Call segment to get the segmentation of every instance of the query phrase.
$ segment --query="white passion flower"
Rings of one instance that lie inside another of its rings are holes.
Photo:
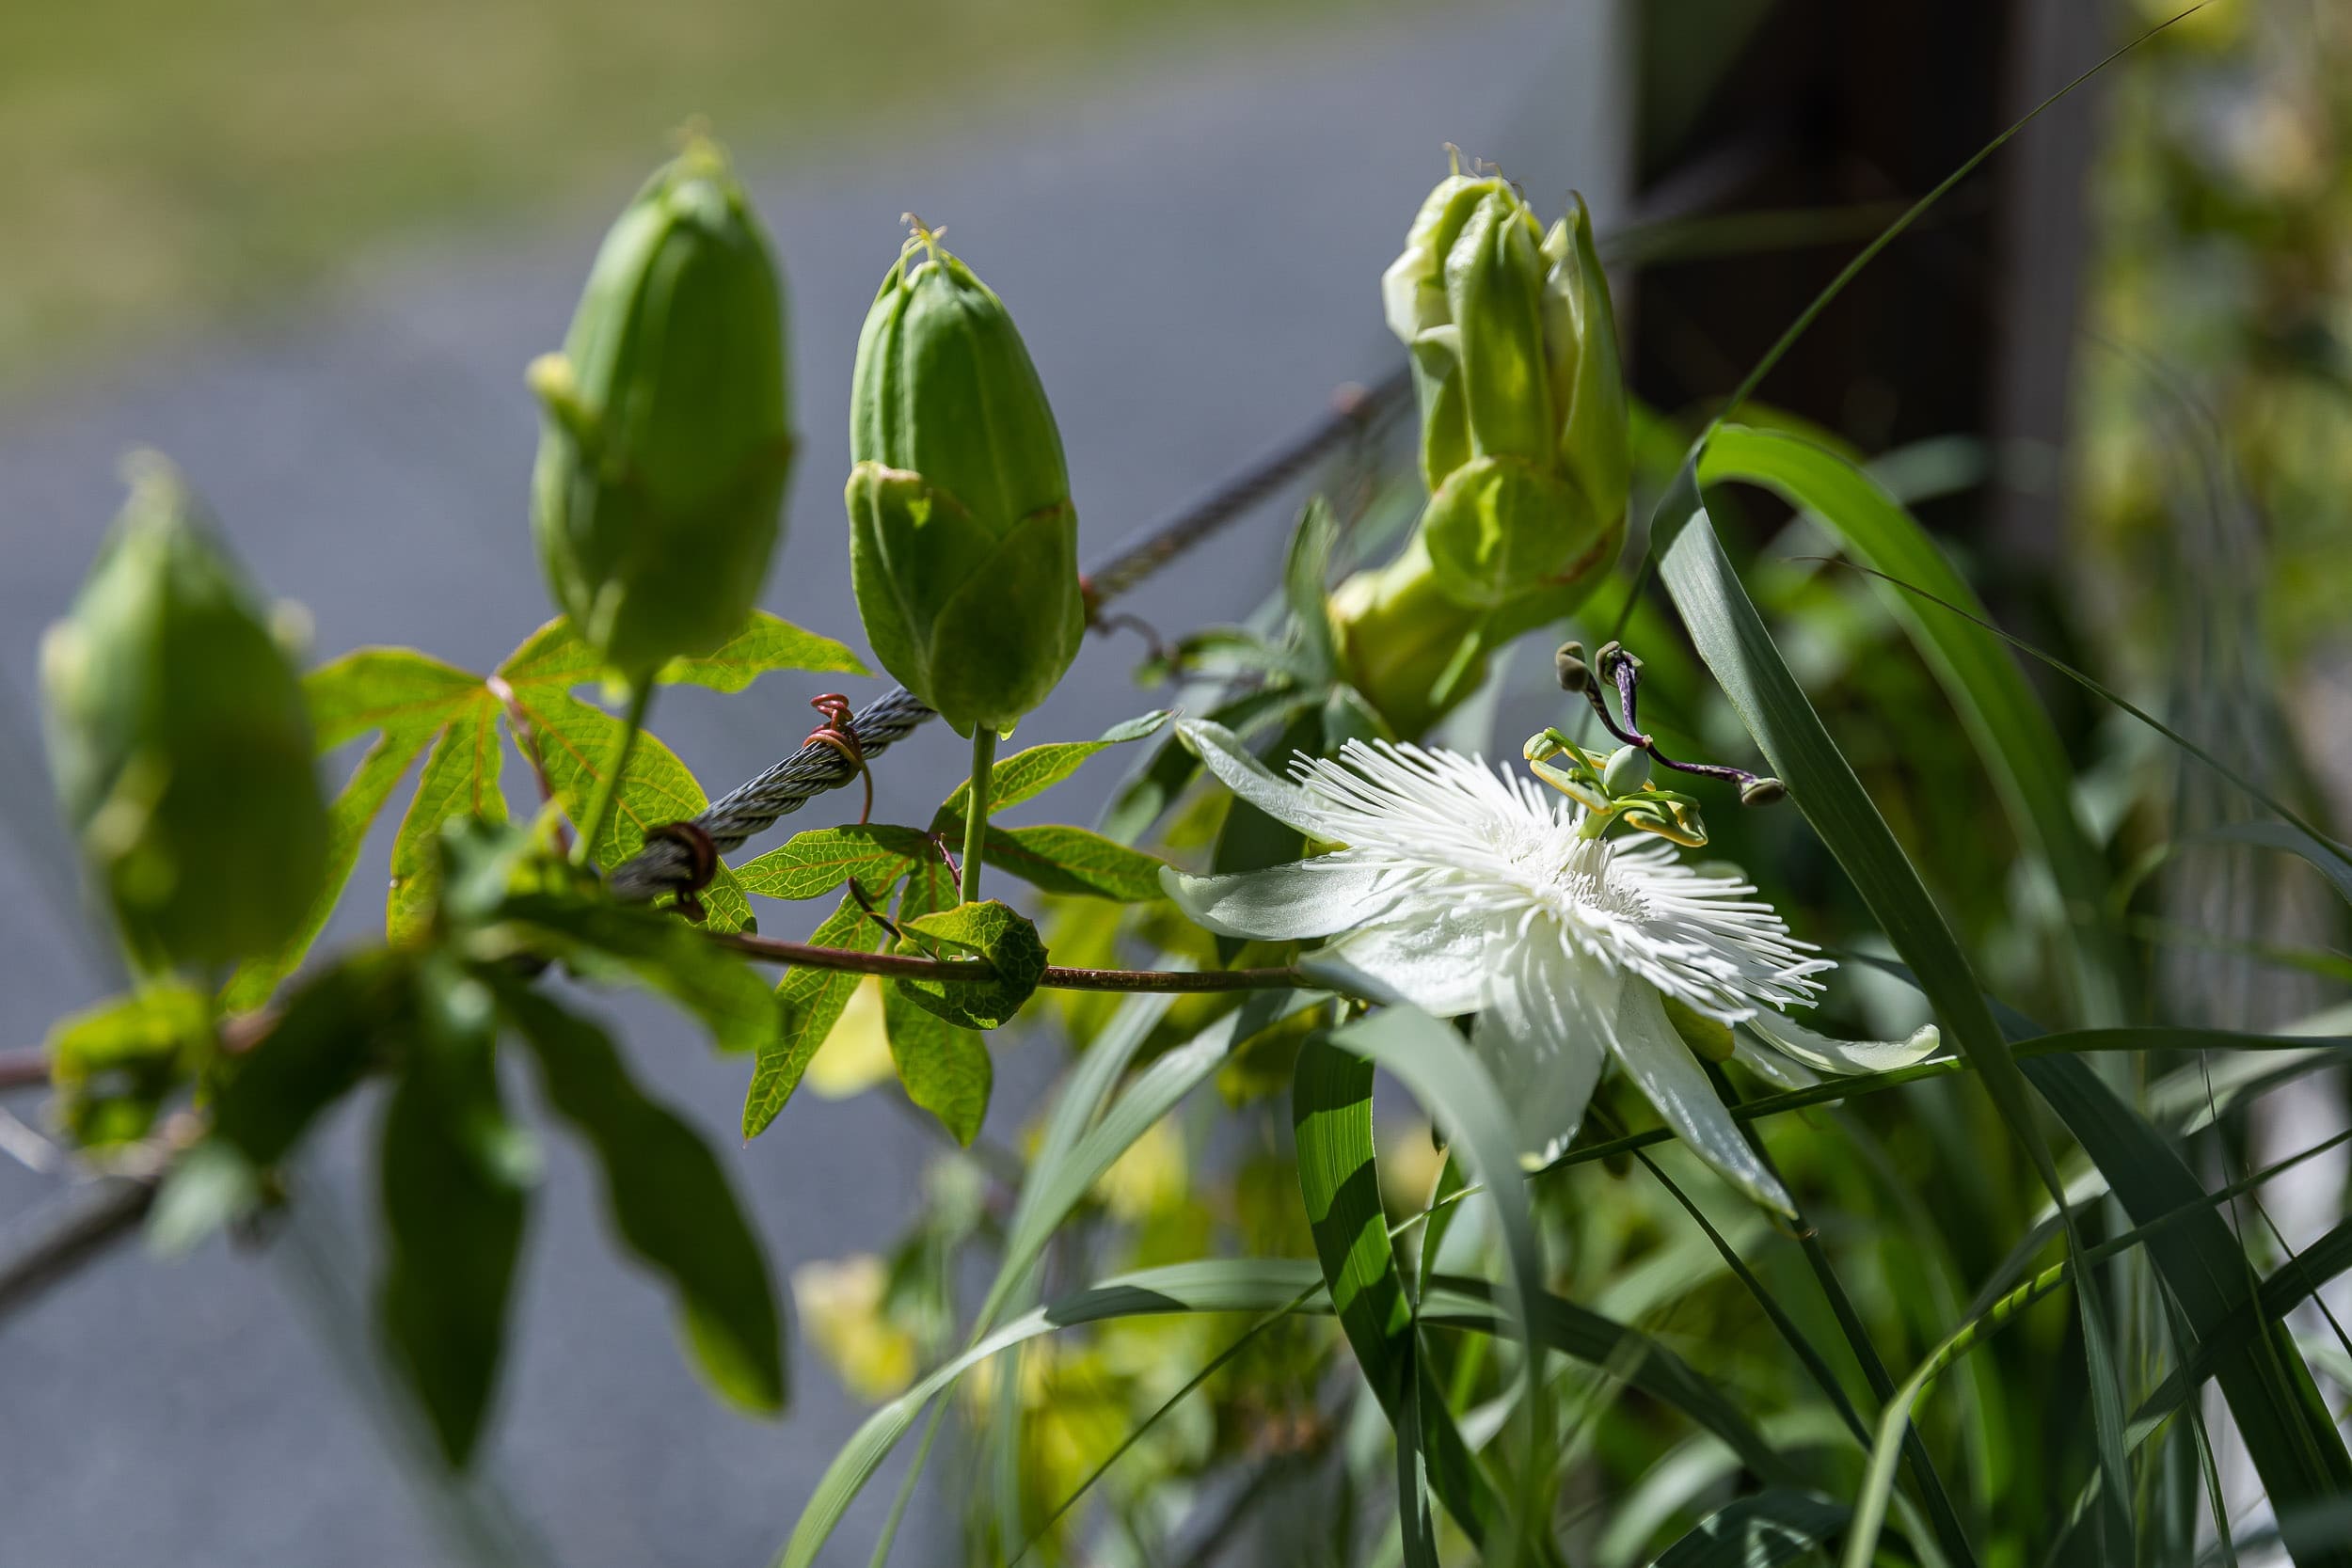
[[[1665,1010],[1669,1000],[1725,1025],[1741,1024],[1786,1053],[1778,1058],[1740,1040],[1734,1052],[1767,1079],[1789,1086],[1815,1082],[1808,1068],[1833,1073],[1885,1070],[1925,1059],[1940,1043],[1931,1026],[1900,1042],[1843,1042],[1794,1024],[1783,1009],[1812,1005],[1829,962],[1812,955],[1748,884],[1692,868],[1663,841],[1579,836],[1585,808],[1457,752],[1349,741],[1338,762],[1295,757],[1288,782],[1266,770],[1226,728],[1180,721],[1178,731],[1236,796],[1336,850],[1258,871],[1203,878],[1163,870],[1166,890],[1197,923],[1218,934],[1271,940],[1327,939],[1322,956],[1360,974],[1372,992],[1391,994],[1440,1018],[1477,1014],[1471,1040],[1515,1114],[1522,1160],[1533,1167],[1556,1161],[1575,1135],[1604,1064],[1613,1056],[1681,1139],[1737,1188],[1771,1209],[1792,1214],[1790,1197],[1749,1146]]]

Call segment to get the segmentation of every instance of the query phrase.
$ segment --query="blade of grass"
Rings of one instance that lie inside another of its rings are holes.
[[[2072,766],[2054,726],[2014,661],[1994,641],[1967,626],[1923,614],[1915,603],[1891,591],[1885,595],[1900,626],[1945,689],[2019,835],[2038,851],[2057,883],[2078,940],[2077,987],[2085,1019],[2105,1024],[2122,1021],[2126,956],[2100,918],[2109,879],[2106,862],[2074,811]],[[1869,476],[1832,451],[1788,432],[1725,424],[1716,429],[1697,467],[1701,483],[1749,482],[1768,487],[1800,509],[1813,512],[1869,565],[1922,584],[1983,619],[1982,605],[1915,519]]]
[[[2082,1251],[2056,1164],[2034,1118],[2029,1090],[1951,929],[1787,667],[1716,538],[1702,502],[1663,559],[1663,579],[1699,653],[1798,806],[1841,865],[1895,947],[1915,974],[1949,1037],[1976,1067],[1979,1079],[2058,1207],[2072,1256]],[[2101,1419],[2103,1463],[2121,1451],[2120,1436],[2106,1420],[2122,1415],[2122,1391],[2094,1389],[2093,1410]],[[2092,1281],[2085,1276],[2077,1287],[2086,1341],[2104,1339],[2106,1330]],[[2113,1553],[2129,1547],[2129,1518],[2111,1517],[2101,1536]],[[2109,1476],[2113,1497],[2129,1497],[2126,1476]]]

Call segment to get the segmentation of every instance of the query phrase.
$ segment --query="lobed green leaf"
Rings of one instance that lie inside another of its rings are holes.
[[[880,824],[855,824],[803,832],[777,847],[734,868],[735,878],[744,893],[785,900],[803,900],[821,896],[854,879],[873,897],[884,893],[917,861],[937,856],[931,839],[914,829]]]

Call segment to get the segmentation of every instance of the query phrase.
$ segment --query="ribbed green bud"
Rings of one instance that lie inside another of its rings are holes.
[[[69,617],[49,628],[40,655],[49,752],[57,796],[84,859],[137,968],[152,973],[174,967],[211,970],[276,948],[305,918],[324,879],[327,831],[299,676],[209,520],[176,473],[159,458],[144,457],[134,467],[132,493]]]
[[[534,361],[529,378],[546,411],[533,487],[533,530],[553,597],[586,641],[622,676],[644,676],[675,656],[707,653],[739,631],[752,610],[782,531],[781,506],[793,455],[781,283],[768,243],[720,148],[700,138],[649,181],[605,237],[561,352]]]
[[[1628,424],[1612,308],[1583,201],[1548,234],[1507,181],[1454,174],[1432,191],[1410,229],[1405,250],[1382,277],[1388,323],[1409,348],[1422,415],[1422,465],[1432,497],[1422,523],[1434,569],[1446,594],[1468,607],[1506,611],[1519,628],[1571,611],[1609,566],[1623,538],[1630,464]]]
[[[966,267],[921,229],[885,276],[862,331],[854,370],[851,412],[852,472],[846,487],[853,584],[867,640],[889,673],[965,735],[977,723],[1003,733],[1043,700],[1070,665],[1084,635],[1086,613],[1075,557],[1076,526],[1060,437],[1038,373],[1003,302]]]

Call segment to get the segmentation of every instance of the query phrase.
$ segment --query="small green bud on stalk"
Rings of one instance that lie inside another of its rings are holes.
[[[1581,641],[1569,641],[1555,651],[1554,665],[1557,683],[1565,692],[1581,693],[1590,689],[1594,679],[1591,669],[1584,660],[1584,650]]]
[[[868,641],[887,670],[962,735],[980,726],[1003,733],[1045,699],[1073,660],[1088,619],[1075,558],[1076,521],[1058,428],[1028,352],[1001,299],[920,225],[883,279],[862,332],[854,370],[851,412],[852,472],[846,487],[854,590]]]
[[[605,237],[561,353],[541,356],[528,376],[546,411],[533,486],[533,530],[553,597],[583,638],[625,681],[643,679],[673,657],[708,653],[739,631],[750,615],[782,531],[781,509],[793,454],[781,280],[767,240],[722,150],[700,136],[648,182]]]
[[[150,975],[173,968],[213,970],[276,948],[304,921],[324,879],[327,830],[299,676],[259,603],[176,470],[151,455],[135,461],[130,498],[69,616],[48,630],[40,658],[52,770],[60,804],[135,967]]]
[[[1438,582],[1456,602],[1500,615],[1494,640],[1573,610],[1605,572],[1622,543],[1630,470],[1629,426],[1610,298],[1583,203],[1546,233],[1522,198],[1503,179],[1455,174],[1436,187],[1412,224],[1404,252],[1383,277],[1383,293],[1389,324],[1409,348],[1422,415],[1422,469],[1433,494],[1422,526]]]

